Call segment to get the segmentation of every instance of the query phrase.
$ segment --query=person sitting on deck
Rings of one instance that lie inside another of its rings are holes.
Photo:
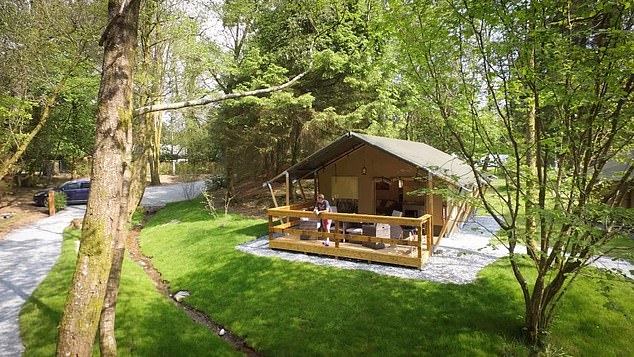
[[[315,213],[319,214],[321,212],[330,212],[331,210],[329,202],[326,200],[324,195],[322,194],[318,194],[316,203],[315,208]],[[332,220],[328,219],[321,219],[321,225],[320,230],[323,231],[330,233],[330,226],[332,222]]]

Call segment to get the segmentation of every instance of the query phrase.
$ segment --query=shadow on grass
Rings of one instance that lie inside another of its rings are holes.
[[[139,266],[127,260],[124,269],[124,276],[121,283],[122,287],[117,306],[117,323],[116,332],[119,355],[146,356],[177,356],[185,354],[195,356],[232,356],[237,355],[228,344],[209,332],[206,328],[193,323],[185,313],[174,305],[171,301],[157,293]]]
[[[166,298],[158,293],[149,279],[138,265],[126,259],[123,269],[120,292],[117,305],[116,332],[119,356],[233,356],[237,355],[231,346],[204,328],[191,321],[187,315]],[[78,236],[77,231],[67,231],[64,238],[62,255],[52,270],[25,305],[20,315],[20,325],[22,336],[26,348],[24,356],[54,356],[57,337],[57,327],[61,319],[67,288],[71,281],[75,263],[74,241]]]
[[[267,232],[266,222],[250,220],[234,216],[145,230],[141,233],[144,253],[155,256],[153,261],[173,290],[186,289],[192,293],[186,301],[228,327],[264,355],[287,356],[342,356],[357,355],[382,356],[437,355],[441,356],[504,355],[527,356],[527,349],[518,341],[524,313],[522,297],[507,260],[498,261],[482,270],[477,281],[467,285],[453,285],[388,277],[365,271],[355,271],[249,255],[235,250],[236,246]],[[611,276],[608,288],[598,285],[589,278],[578,279],[570,292],[562,302],[560,312],[549,340],[575,355],[631,355],[632,348],[629,337],[634,331],[634,306],[631,302],[631,283],[614,282]],[[534,268],[526,261],[527,278]],[[198,209],[190,204],[189,209]]]
[[[520,312],[512,286],[500,283],[494,279],[481,279],[476,285],[447,285],[380,276],[370,272],[343,270],[238,254],[211,271],[206,269],[182,276],[181,283],[193,293],[187,301],[207,312],[243,337],[265,355],[404,355],[420,354],[465,355],[499,354],[504,341],[513,339],[521,324],[516,318]]]

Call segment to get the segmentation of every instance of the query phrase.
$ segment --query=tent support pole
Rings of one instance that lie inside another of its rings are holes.
[[[304,200],[306,200],[306,197],[305,192],[301,183],[301,180],[297,180],[298,185],[300,189],[300,191]]]

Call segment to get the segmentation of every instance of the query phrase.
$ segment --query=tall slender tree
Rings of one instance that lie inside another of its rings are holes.
[[[633,106],[634,76],[630,70],[634,63],[628,48],[633,47],[634,12],[627,2],[617,0],[605,2],[515,1],[449,1],[390,2],[391,25],[404,57],[407,77],[438,112],[451,134],[450,139],[476,172],[479,158],[486,155],[494,158],[508,191],[489,184],[484,176],[476,175],[480,199],[501,227],[500,235],[509,252],[509,263],[523,295],[525,308],[524,333],[528,343],[537,347],[542,345],[559,302],[580,271],[601,254],[601,247],[614,238],[626,233],[634,212],[619,207],[627,184],[633,181],[633,167],[627,168],[617,180],[605,178],[602,173],[607,162],[631,152],[634,138]],[[509,153],[511,158],[505,165],[500,159],[499,153]],[[488,130],[495,125],[502,130]]]
[[[110,0],[108,6],[109,22],[102,37],[104,48],[101,85],[98,100],[97,128],[95,149],[93,157],[91,193],[88,202],[82,230],[81,242],[72,283],[65,306],[62,320],[59,327],[59,338],[57,348],[57,356],[87,356],[91,353],[105,294],[112,261],[114,239],[120,226],[120,215],[122,204],[122,191],[124,174],[128,169],[126,155],[130,152],[127,131],[132,126],[133,110],[133,75],[140,1],[136,0]]]
[[[255,90],[179,102],[146,105],[133,110],[134,69],[139,19],[140,0],[110,0],[108,5],[109,19],[100,41],[104,47],[101,84],[98,99],[96,140],[93,158],[91,191],[83,224],[81,242],[72,283],[68,295],[59,329],[57,356],[86,356],[91,354],[98,321],[102,320],[102,334],[101,349],[103,355],[116,355],[116,344],[113,333],[116,301],[125,246],[123,240],[132,212],[137,206],[142,195],[145,146],[133,155],[132,131],[137,116],[138,131],[144,138],[150,124],[143,115],[170,109],[177,109],[209,104],[232,98],[267,94],[287,88],[306,75],[307,71],[298,74],[285,83]],[[131,162],[133,156],[141,159]]]

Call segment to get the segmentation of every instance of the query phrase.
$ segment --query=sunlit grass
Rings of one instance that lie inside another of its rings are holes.
[[[232,356],[236,354],[229,345],[206,329],[193,322],[176,306],[158,293],[142,269],[136,264],[127,259],[124,264],[117,309],[116,332],[119,356]],[[52,270],[25,305],[20,316],[20,326],[22,338],[26,347],[25,356],[55,356],[57,328],[62,312],[67,290],[73,274],[75,257],[75,241],[79,236],[79,230],[66,230],[64,238],[62,255]],[[98,348],[94,352],[98,356]]]
[[[382,276],[365,271],[346,270],[248,255],[236,250],[235,246],[267,232],[265,221],[232,216],[211,219],[195,201],[170,205],[157,214],[142,233],[141,242],[144,252],[150,256],[174,290],[187,289],[192,293],[187,302],[206,312],[241,336],[264,355],[393,356],[425,355],[456,356],[524,355],[529,352],[518,342],[523,319],[523,303],[519,289],[507,262],[502,260],[484,269],[475,283],[466,285],[444,284]],[[611,274],[589,270],[589,274],[580,277],[562,303],[548,343],[576,355],[626,356],[634,354],[634,348],[628,336],[634,333],[634,302],[627,297],[634,293],[633,283]]]
[[[625,236],[621,236],[612,240],[605,245],[603,249],[609,257],[620,258],[628,261],[634,265],[634,238]]]

